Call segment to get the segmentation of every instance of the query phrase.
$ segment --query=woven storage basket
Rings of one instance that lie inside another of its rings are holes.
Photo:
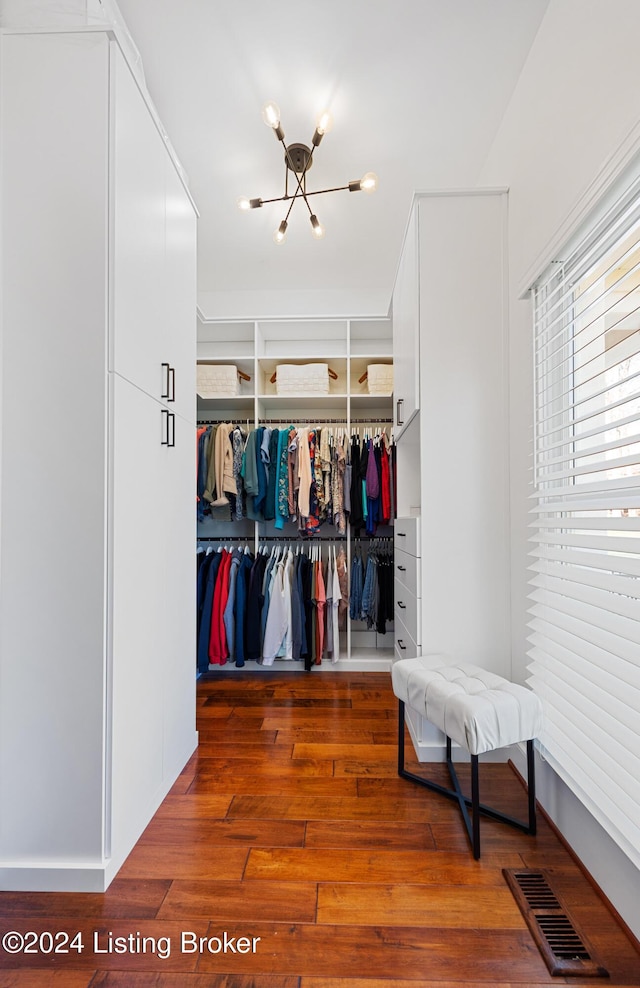
[[[294,394],[299,395],[329,395],[329,371],[328,364],[320,363],[310,363],[304,365],[282,364],[276,366],[276,390],[278,395]]]
[[[393,391],[393,364],[371,364],[367,366],[367,381],[369,394],[376,395],[391,395]]]
[[[206,364],[198,363],[197,368],[197,394],[202,398],[211,398],[235,396],[239,394],[239,380],[237,367],[233,365],[213,364]]]

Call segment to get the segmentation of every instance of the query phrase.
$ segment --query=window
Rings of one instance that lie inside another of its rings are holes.
[[[543,755],[630,857],[640,867],[640,181],[607,212],[562,262],[554,263],[534,287],[534,502],[532,512],[533,545],[530,586],[530,685],[542,697],[546,723],[540,741]]]

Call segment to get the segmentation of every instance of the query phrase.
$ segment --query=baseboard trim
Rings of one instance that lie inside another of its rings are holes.
[[[151,802],[128,836],[124,846],[117,855],[110,858],[64,863],[30,862],[26,860],[9,864],[0,864],[0,890],[16,892],[43,892],[104,893],[107,889],[176,780],[180,772],[198,746],[198,735],[195,731],[180,756],[175,760],[170,773],[155,794]]]

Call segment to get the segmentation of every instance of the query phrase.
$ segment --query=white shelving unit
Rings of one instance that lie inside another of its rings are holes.
[[[198,421],[235,421],[250,429],[276,419],[289,419],[295,424],[344,423],[349,436],[352,426],[382,423],[391,431],[393,416],[393,396],[368,395],[366,382],[359,381],[370,363],[393,363],[393,344],[391,319],[268,320],[246,321],[200,321],[198,325],[197,361],[222,364],[233,363],[251,380],[242,380],[238,396],[197,400]],[[346,632],[341,643],[341,659],[336,665],[326,660],[316,670],[350,670],[373,671],[389,668],[393,657],[394,637],[392,623],[384,636],[367,630],[364,622],[351,622],[348,617]],[[327,396],[278,395],[271,379],[278,363],[306,363],[326,362],[338,378],[330,380],[330,392]],[[208,518],[197,526],[199,536],[224,541],[225,537],[244,537],[256,547],[274,536],[291,536],[292,543],[298,540],[293,525],[275,533],[271,522],[236,521],[222,522]],[[349,572],[354,539],[348,524],[345,542]],[[296,671],[303,664],[280,660],[272,668]],[[333,527],[326,524],[318,541],[332,541]],[[379,529],[379,535],[393,538],[393,525]],[[263,670],[262,665],[251,663],[245,669]],[[220,669],[234,671],[235,663],[229,662]]]

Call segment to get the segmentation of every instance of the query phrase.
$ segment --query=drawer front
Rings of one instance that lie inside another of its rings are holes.
[[[416,517],[408,518],[396,518],[394,525],[394,544],[396,549],[399,549],[414,556],[421,556],[420,535],[420,519]]]
[[[395,621],[400,620],[415,643],[421,644],[421,601],[396,579],[394,587],[395,615]]]
[[[395,580],[404,586],[415,596],[420,596],[420,560],[416,557],[396,548],[394,551],[394,572]]]
[[[397,619],[394,623],[394,661],[404,659],[417,657],[420,653],[420,647],[414,640],[408,630],[403,624],[402,619]]]

